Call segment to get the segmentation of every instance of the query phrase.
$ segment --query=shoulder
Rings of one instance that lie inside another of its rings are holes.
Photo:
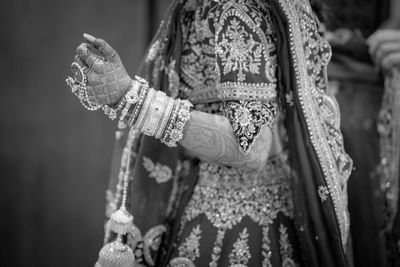
[[[269,5],[269,1],[249,0],[220,0],[216,2],[215,7],[213,11],[212,22],[216,33],[225,30],[226,25],[239,24],[245,26],[252,31],[256,32],[260,30],[264,33],[268,34],[271,30],[270,12]]]

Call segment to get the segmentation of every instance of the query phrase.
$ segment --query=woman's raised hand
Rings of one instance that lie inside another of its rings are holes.
[[[84,34],[83,38],[87,41],[79,45],[76,50],[75,62],[79,64],[87,78],[86,83],[87,90],[94,96],[99,105],[107,105],[112,106],[116,104],[128,89],[131,84],[131,79],[126,71],[118,54],[108,43],[101,39],[92,36],[88,34]]]

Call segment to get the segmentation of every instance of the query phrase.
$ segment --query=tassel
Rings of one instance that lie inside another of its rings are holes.
[[[109,229],[114,232],[120,235],[123,235],[131,231],[131,230],[133,226],[133,216],[128,212],[124,206],[122,206],[122,207],[111,214],[110,219],[108,222],[110,228]]]
[[[135,257],[133,252],[131,248],[127,245],[122,243],[119,236],[116,241],[106,244],[100,251],[98,260],[95,265],[95,267],[130,267],[134,266],[135,262]]]

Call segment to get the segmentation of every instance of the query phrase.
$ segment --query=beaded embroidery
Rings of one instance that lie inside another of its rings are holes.
[[[325,186],[319,186],[318,190],[318,194],[322,202],[326,201],[328,197],[329,193],[329,191],[327,187]]]
[[[268,126],[272,128],[276,113],[276,103],[264,103],[260,101],[253,101],[251,102],[242,100],[237,102],[228,102],[223,104],[223,113],[230,121],[232,125],[234,132],[238,139],[240,148],[244,153],[248,152],[255,140],[255,139],[260,132],[263,126]]]
[[[280,252],[282,260],[282,266],[287,267],[292,267],[299,266],[294,262],[293,257],[293,249],[290,243],[287,231],[287,229],[282,223],[279,228],[280,236],[279,242],[280,244]]]
[[[248,243],[248,239],[249,235],[247,231],[247,228],[244,228],[242,232],[239,234],[239,238],[238,239],[233,245],[233,249],[229,256],[229,261],[231,266],[247,266],[248,262],[251,257],[250,251]]]
[[[167,165],[163,165],[158,162],[154,163],[150,158],[143,156],[143,165],[145,169],[149,172],[149,176],[150,178],[154,178],[157,182],[158,183],[164,183],[168,181],[172,178],[172,171]]]
[[[199,181],[191,200],[187,206],[181,222],[182,229],[187,223],[204,214],[214,227],[218,230],[212,253],[210,266],[217,266],[220,255],[222,244],[227,230],[231,229],[240,223],[244,217],[248,217],[253,221],[262,227],[263,237],[262,254],[264,258],[263,263],[266,266],[270,266],[271,253],[269,235],[269,228],[279,213],[282,213],[285,217],[293,218],[293,207],[287,161],[285,156],[283,155],[270,159],[264,170],[256,175],[250,173],[240,168],[230,168],[222,165],[200,162]],[[245,233],[242,237],[244,240]]]
[[[260,8],[251,1],[221,1],[217,3],[213,1],[205,1],[195,13],[189,12],[183,17],[184,47],[181,59],[181,79],[180,90],[193,104],[230,100],[253,100],[274,101],[276,97],[276,58],[273,32],[271,25],[269,13],[265,12],[260,17]],[[261,23],[264,29],[260,29]],[[245,53],[240,52],[242,49]]]
[[[311,7],[306,1],[278,0],[278,1],[288,20],[290,46],[295,48],[291,50],[291,54],[294,64],[295,73],[298,90],[301,109],[304,115],[310,136],[312,145],[316,151],[318,159],[322,167],[323,174],[327,183],[340,229],[342,243],[345,245],[347,241],[349,229],[349,217],[347,207],[347,180],[350,174],[352,167],[352,161],[344,151],[343,144],[343,138],[336,124],[332,124],[332,117],[339,118],[337,111],[332,109],[333,105],[327,105],[329,97],[326,93],[327,81],[326,65],[330,57],[330,51],[329,46],[317,33],[318,28],[311,14]],[[324,49],[326,56],[319,57],[314,53],[321,53],[320,49]],[[311,48],[318,48],[319,49],[312,52]],[[303,43],[302,47],[297,44]],[[318,62],[313,60],[318,58]],[[310,73],[313,68],[316,69]]]
[[[191,233],[186,239],[184,243],[179,248],[179,256],[182,257],[189,259],[190,261],[194,261],[195,259],[200,257],[200,243],[199,241],[201,237],[201,232],[200,225],[196,225],[198,226],[194,227]]]

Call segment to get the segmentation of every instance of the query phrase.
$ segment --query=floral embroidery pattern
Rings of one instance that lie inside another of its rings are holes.
[[[246,80],[245,72],[259,74],[260,70],[262,51],[262,46],[260,42],[253,39],[253,36],[249,34],[249,31],[234,17],[230,22],[230,24],[222,35],[222,39],[216,48],[216,52],[221,59],[224,66],[223,70],[223,74],[228,74],[231,72],[237,72],[237,80],[240,82]]]
[[[196,267],[189,259],[181,257],[177,257],[170,260],[168,267]]]
[[[318,191],[319,197],[321,198],[322,202],[326,201],[328,197],[329,193],[329,191],[327,187],[325,186],[319,186]]]
[[[218,266],[217,263],[220,258],[221,249],[224,237],[225,237],[226,230],[224,229],[218,229],[217,236],[217,237],[214,244],[213,251],[211,256],[212,260],[209,265],[211,267],[216,267]]]
[[[276,103],[272,102],[270,103],[266,103],[259,101],[240,101],[236,102],[232,101],[233,102],[225,102],[223,105],[223,114],[229,119],[231,123],[236,136],[237,136],[240,145],[240,149],[244,152],[248,152],[255,139],[260,132],[262,127],[266,125],[271,126],[274,121],[276,113]]]
[[[251,257],[250,251],[248,243],[248,239],[249,235],[247,231],[247,228],[244,228],[242,232],[239,234],[239,238],[238,239],[233,245],[233,250],[229,256],[229,261],[231,266],[247,266],[248,262]]]
[[[198,185],[195,189],[191,200],[186,207],[181,223],[182,229],[186,223],[193,220],[199,216],[204,215],[218,231],[211,256],[212,260],[209,266],[217,266],[221,255],[221,249],[226,231],[233,228],[241,222],[246,215],[253,221],[262,227],[263,236],[262,243],[263,266],[270,266],[271,254],[269,234],[269,227],[280,212],[286,217],[293,218],[293,205],[291,195],[290,181],[287,169],[287,162],[283,156],[281,159],[273,159],[267,163],[266,170],[261,172],[259,177],[253,177],[243,170],[239,168],[229,168],[225,166],[209,163],[200,163],[199,180]]]
[[[157,183],[164,183],[168,181],[172,178],[172,171],[168,166],[160,164],[159,162],[155,163],[149,158],[144,156],[143,159],[143,165],[145,169],[149,172],[149,177],[152,178],[156,179]]]
[[[287,267],[293,267],[297,266],[293,259],[293,249],[290,243],[287,231],[287,229],[282,223],[279,228],[280,236],[279,242],[280,246],[280,253],[282,260],[282,266]]]
[[[186,239],[184,243],[179,247],[179,256],[182,257],[186,258],[193,262],[196,258],[200,257],[200,244],[201,232],[200,225],[196,225],[198,226],[194,228],[193,229],[191,233]]]

